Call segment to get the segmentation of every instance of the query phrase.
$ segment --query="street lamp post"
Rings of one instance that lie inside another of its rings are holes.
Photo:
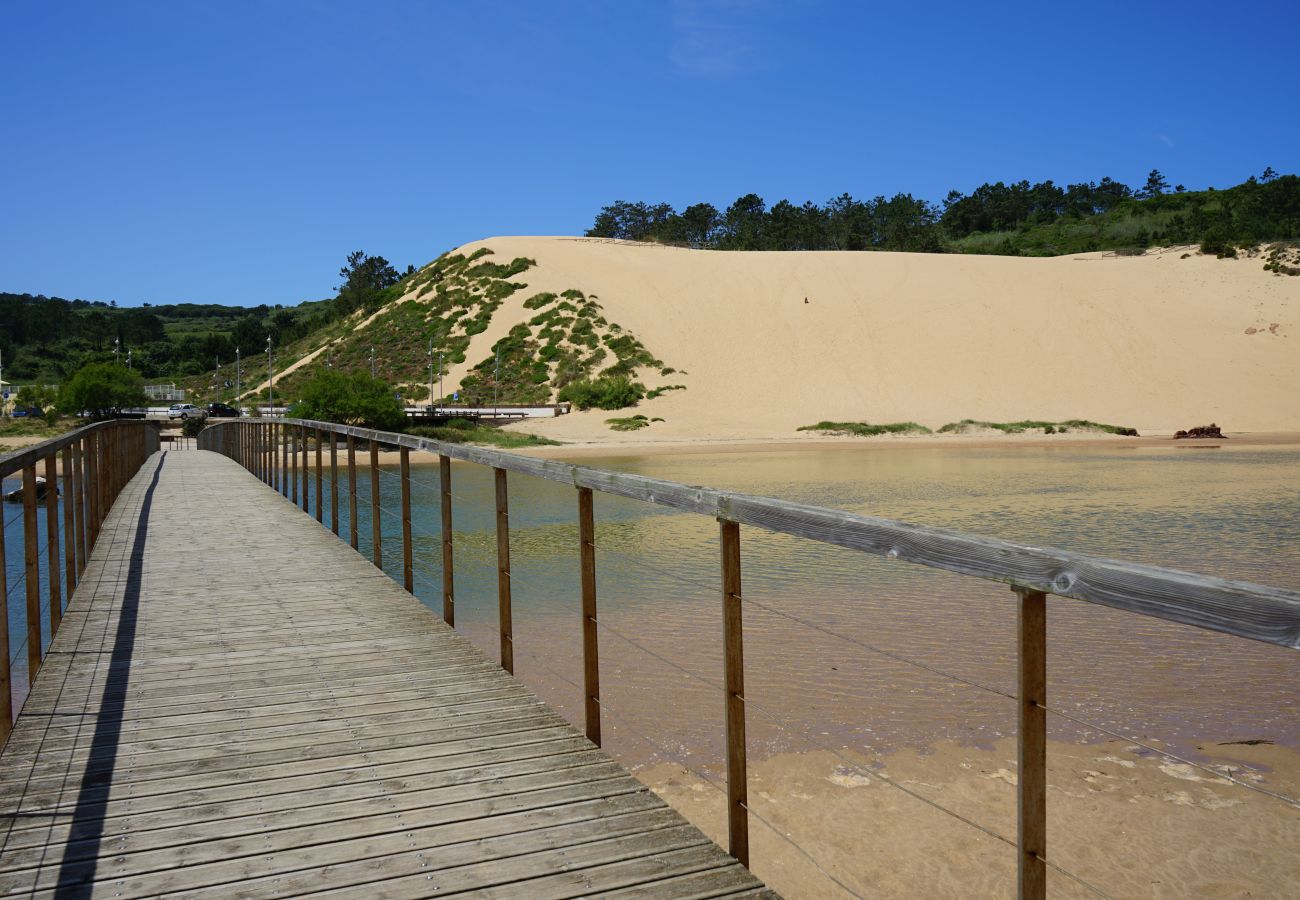
[[[372,378],[377,377],[375,349],[373,345],[370,349],[370,361],[372,373]]]
[[[115,347],[114,352],[115,354],[115,365],[120,365],[120,338],[116,337],[114,341]]]
[[[434,413],[434,383],[433,360],[432,342],[430,341],[428,346],[427,355],[429,367],[429,384],[430,416],[432,417]]]
[[[268,408],[273,410],[274,404],[273,398],[274,380],[274,376],[272,350],[272,339],[268,334],[266,345],[266,350],[268,361]]]
[[[236,390],[235,401],[237,405],[240,399],[241,389],[241,355],[240,348],[236,347]]]
[[[494,419],[498,418],[499,414],[499,381],[500,359],[500,349],[498,348],[496,352],[494,379]]]

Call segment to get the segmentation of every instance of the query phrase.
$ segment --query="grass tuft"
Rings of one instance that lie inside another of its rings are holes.
[[[872,424],[864,422],[843,422],[823,421],[813,425],[799,427],[797,431],[820,431],[838,435],[847,435],[868,437],[886,434],[929,434],[932,430],[914,422],[908,422],[881,424]]]

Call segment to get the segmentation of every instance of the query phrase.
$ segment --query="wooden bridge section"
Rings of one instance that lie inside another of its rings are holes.
[[[761,883],[521,685],[366,560],[233,461],[215,453],[187,451],[149,455],[108,512],[77,587],[0,759],[0,894],[129,897],[177,892],[231,896],[292,896],[318,892],[394,897],[480,893],[487,896],[772,896]]]

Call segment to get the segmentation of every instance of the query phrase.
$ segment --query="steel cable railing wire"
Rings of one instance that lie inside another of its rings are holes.
[[[594,698],[602,711],[608,713],[615,721],[615,728],[621,727],[629,733],[672,761],[721,794],[723,798],[727,797],[726,787],[688,762],[683,757],[664,746],[630,724],[625,716],[601,698]],[[822,874],[850,895],[861,900],[865,899],[824,868],[815,858],[789,836],[778,829],[746,805],[747,810],[803,856]],[[523,653],[530,658],[542,669],[552,676],[568,684],[580,692],[585,690],[571,679],[561,674],[545,663],[531,651],[523,648]]]
[[[846,635],[831,630],[814,623],[746,597],[744,603],[848,643],[942,677],[973,687],[1017,703],[1018,696],[994,687],[939,669]],[[1186,764],[1216,777],[1225,779],[1239,786],[1300,808],[1300,801],[1290,797],[1255,785],[1186,758],[1166,749],[1158,748],[1130,735],[1123,734],[1054,707],[1044,704],[1042,708],[1047,712],[1118,739],[1126,741],[1163,756]]]
[[[787,733],[802,738],[818,748],[830,753],[854,769],[875,778],[942,813],[1013,848],[1017,846],[1015,841],[902,785],[889,777],[878,772],[862,768],[861,762],[850,759],[831,746],[801,731],[792,728],[782,721],[779,715],[748,698],[741,696],[743,702]],[[597,626],[700,683],[719,691],[725,690],[722,686],[668,659],[598,619]],[[1044,864],[1100,896],[1109,897],[1102,889],[1044,857],[1040,857]],[[750,806],[744,807],[775,833],[784,839],[815,863],[806,851]],[[566,681],[575,687],[579,687],[545,665],[532,654],[527,653],[551,674]],[[639,736],[671,757],[671,753],[643,735]],[[702,774],[676,760],[702,778]],[[878,755],[872,755],[875,761],[884,762]],[[601,708],[609,708],[598,697]],[[845,890],[852,891],[841,883]],[[823,871],[828,877],[835,877]]]

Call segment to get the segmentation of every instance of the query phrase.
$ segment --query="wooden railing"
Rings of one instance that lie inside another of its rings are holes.
[[[0,457],[0,480],[21,473],[21,513],[23,524],[24,583],[26,596],[25,615],[26,675],[29,686],[42,664],[47,617],[50,637],[59,629],[65,607],[83,574],[105,518],[122,489],[159,445],[158,424],[124,420],[96,423]],[[0,526],[0,661],[0,748],[8,738],[16,712],[10,640],[8,567],[5,528]],[[44,549],[46,560],[46,597],[48,613],[43,613],[40,558]],[[42,504],[46,513],[45,544],[42,548],[37,513]],[[38,495],[38,474],[45,478],[43,499]],[[11,521],[5,508],[2,523]]]
[[[449,626],[456,622],[452,549],[451,459],[491,467],[495,483],[500,664],[513,673],[508,476],[512,472],[572,485],[576,489],[580,545],[584,712],[587,738],[601,744],[593,490],[717,518],[720,529],[728,828],[730,853],[748,866],[749,842],[745,725],[740,525],[748,525],[954,573],[1006,583],[1018,596],[1018,894],[1025,898],[1043,898],[1046,891],[1046,596],[1051,594],[1300,650],[1300,592],[1071,553],[768,498],[710,489],[486,449],[310,420],[269,421],[245,420],[214,423],[200,435],[199,447],[228,455],[307,511],[310,481],[309,444],[315,436],[315,515],[322,521],[323,484],[328,478],[332,502],[330,528],[338,535],[338,444],[345,438],[351,547],[358,548],[356,456],[358,440],[369,445],[372,561],[382,569],[378,452],[381,445],[400,450],[403,579],[408,592],[413,586],[409,452],[424,451],[438,456],[441,480],[442,616]],[[322,464],[322,445],[329,443],[328,474]]]

